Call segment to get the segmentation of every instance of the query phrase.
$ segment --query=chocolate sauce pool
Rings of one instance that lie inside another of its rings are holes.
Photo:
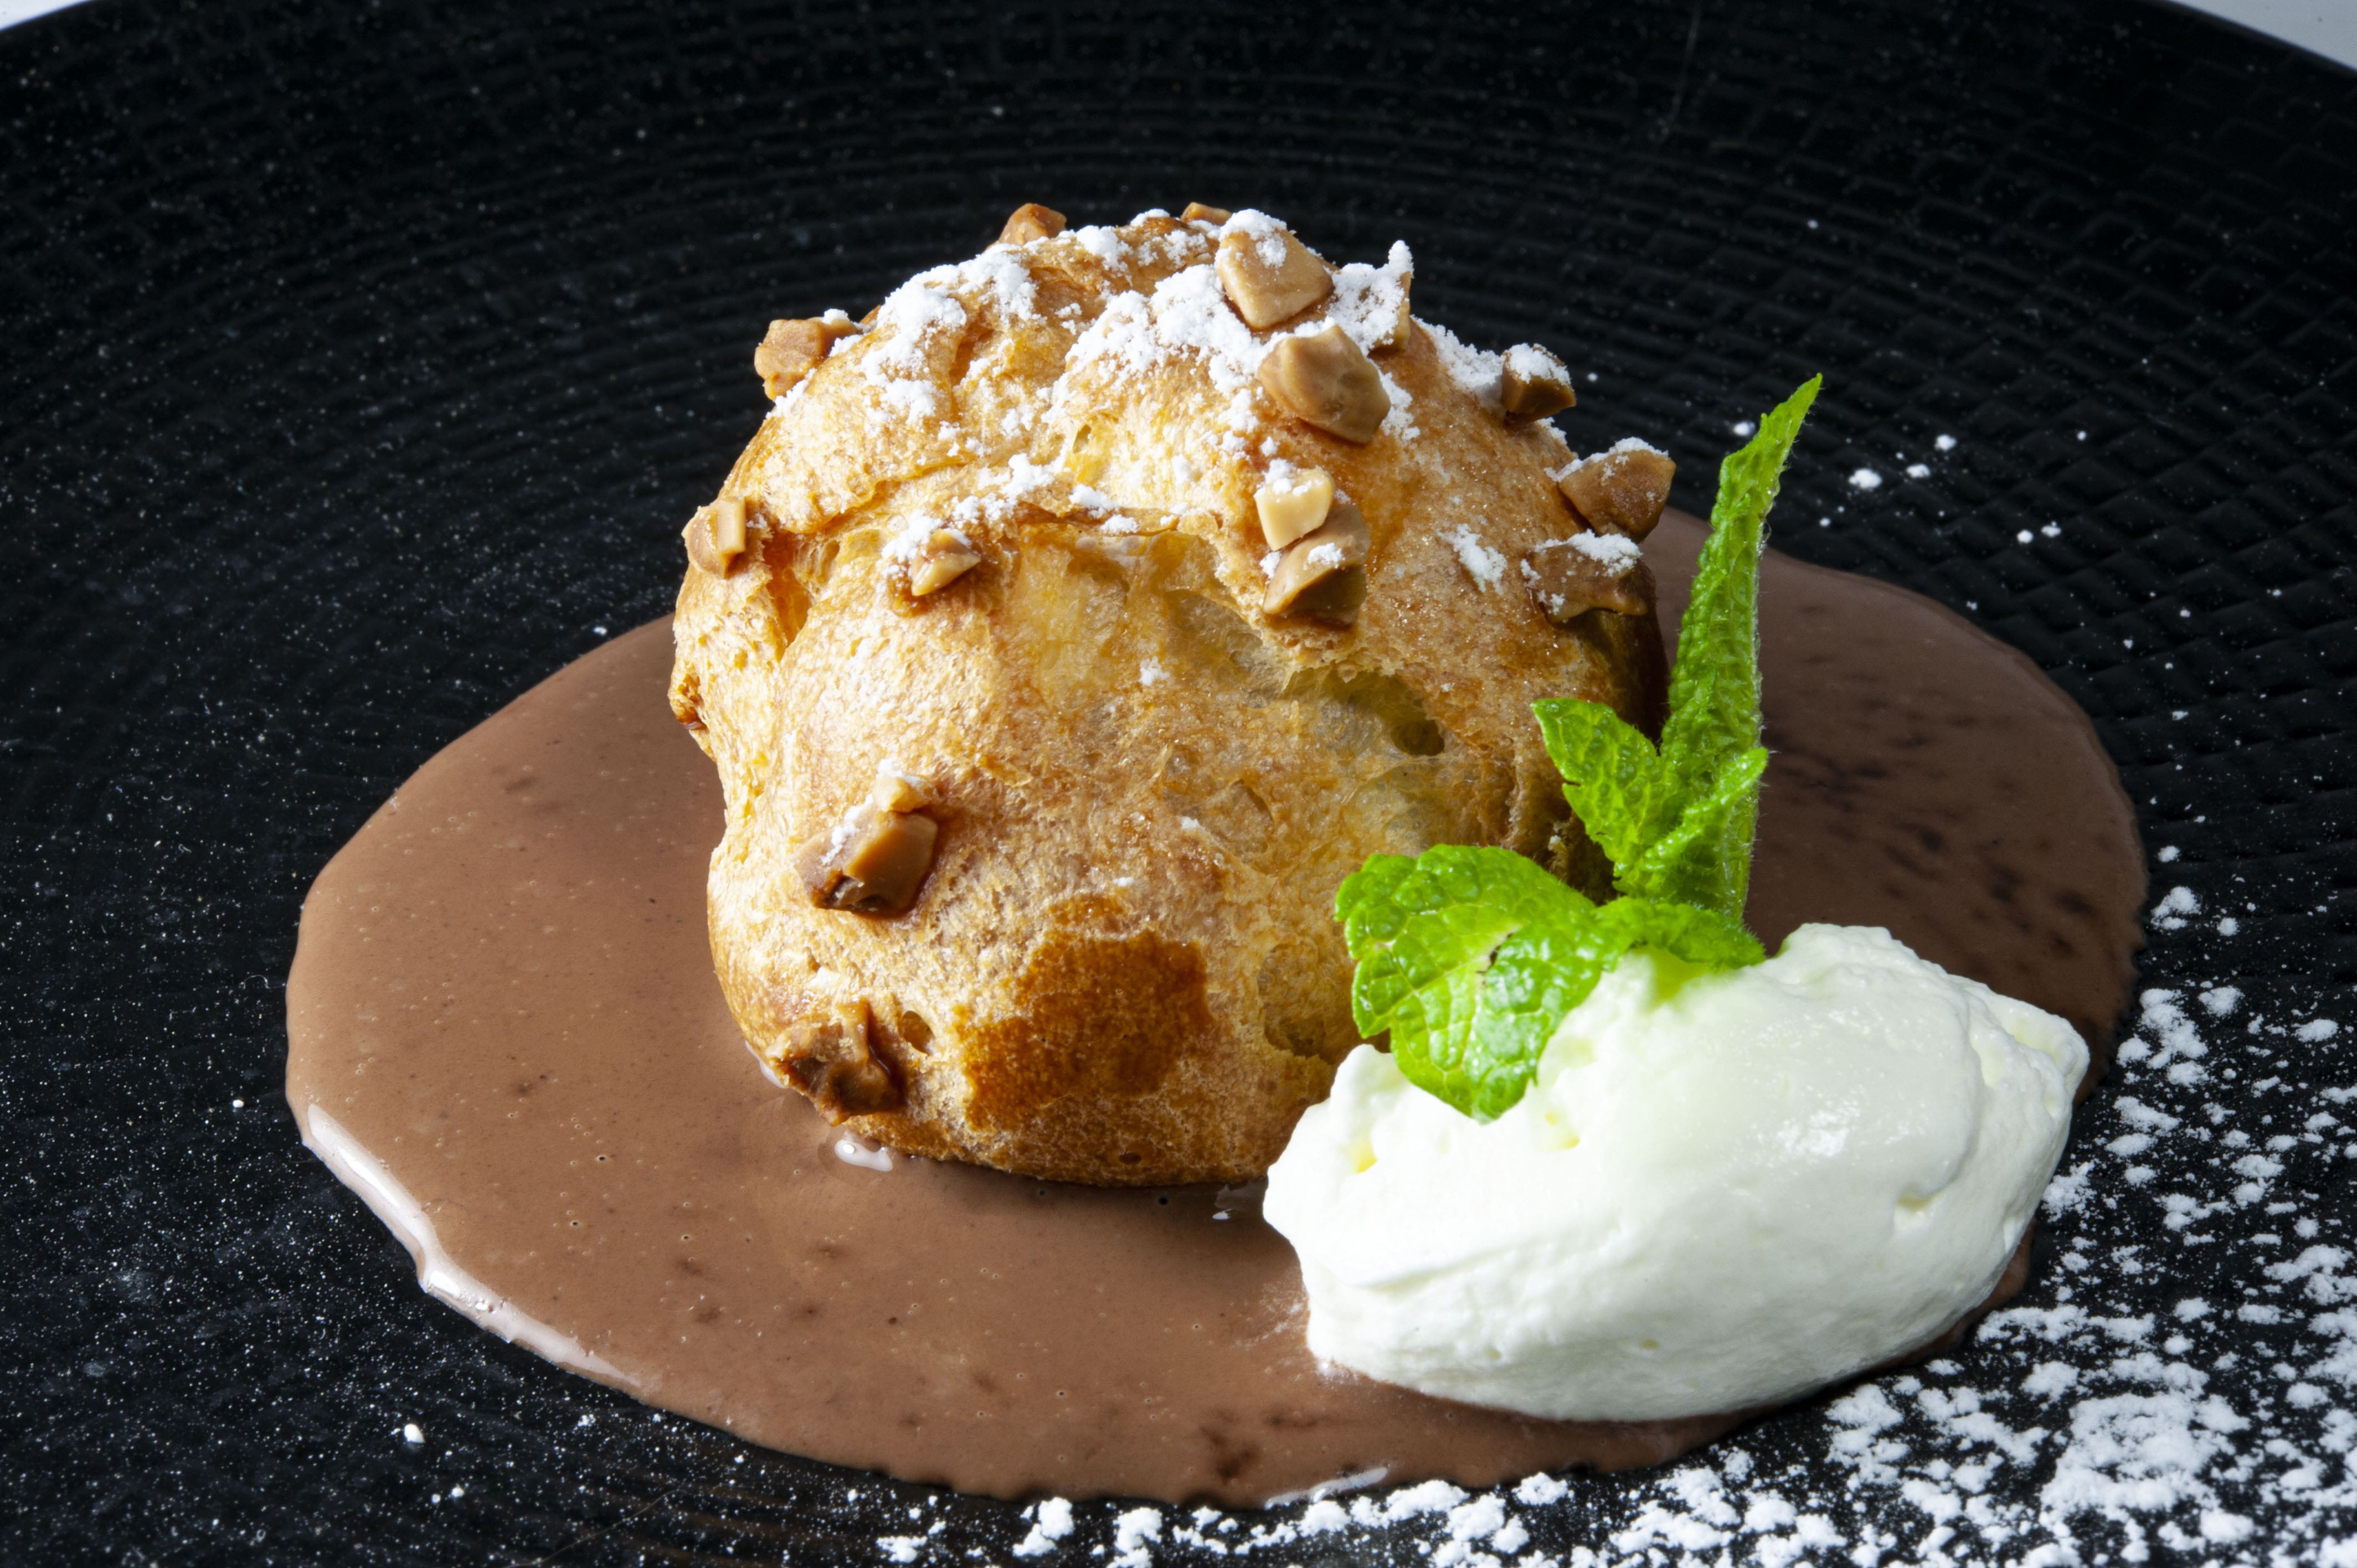
[[[308,896],[290,982],[288,1096],[307,1144],[410,1247],[425,1287],[495,1332],[641,1399],[782,1450],[983,1494],[1121,1494],[1248,1506],[1336,1479],[1446,1477],[1476,1487],[1548,1467],[1654,1464],[1736,1424],[1738,1415],[1631,1425],[1549,1423],[1440,1402],[1315,1365],[1294,1256],[1243,1193],[1115,1191],[1058,1186],[845,1144],[799,1096],[770,1084],[743,1045],[713,978],[705,932],[705,874],[722,821],[715,771],[667,712],[670,629],[651,624],[564,669],[429,761],[329,864]],[[1916,595],[1770,555],[1761,580],[1769,769],[1749,918],[1770,948],[1803,919],[1887,926],[1929,959],[2067,1016],[2100,1047],[2127,986],[2145,879],[2129,806],[2084,716],[2026,660]],[[1671,610],[1681,605],[1700,529],[1673,516],[1647,544]]]

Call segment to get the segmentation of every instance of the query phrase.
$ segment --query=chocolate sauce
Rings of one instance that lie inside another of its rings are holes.
[[[425,1287],[500,1335],[645,1400],[780,1449],[982,1494],[1121,1494],[1251,1505],[1344,1477],[1485,1484],[1549,1467],[1655,1464],[1732,1427],[1740,1414],[1644,1424],[1558,1423],[1453,1404],[1318,1367],[1304,1346],[1305,1306],[1293,1255],[1243,1192],[1092,1190],[885,1154],[842,1139],[797,1095],[768,1081],[740,1040],[710,971],[703,889],[722,813],[714,770],[668,714],[669,629],[652,624],[561,671],[425,765],[323,872],[307,900],[289,988],[288,1096],[308,1144],[410,1246]],[[2068,1016],[2100,1045],[2128,983],[2144,877],[2129,806],[2083,715],[2024,659],[1915,595],[1771,556],[1763,571],[1763,668],[1771,747],[1749,915],[1770,946],[1801,919],[1886,925],[1930,959]],[[1672,518],[1647,544],[1671,609],[1681,597],[1700,530]]]

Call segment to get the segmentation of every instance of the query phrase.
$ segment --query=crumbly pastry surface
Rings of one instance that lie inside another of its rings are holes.
[[[671,702],[720,771],[728,817],[708,884],[712,948],[722,987],[754,1053],[855,1132],[904,1150],[1058,1179],[1125,1185],[1244,1179],[1263,1173],[1356,1040],[1333,889],[1369,855],[1457,843],[1508,844],[1594,890],[1604,865],[1570,818],[1528,707],[1542,696],[1597,699],[1649,725],[1662,698],[1661,649],[1637,553],[1561,548],[1592,528],[1557,483],[1575,459],[1543,416],[1570,397],[1552,357],[1487,355],[1409,316],[1410,256],[1396,244],[1384,265],[1329,266],[1259,213],[1140,220],[1073,231],[1029,207],[982,256],[910,279],[862,326],[840,316],[774,328],[757,362],[779,397],[714,504],[691,521]],[[1598,578],[1566,606],[1562,560]],[[1256,330],[1236,301],[1265,312],[1315,298]]]

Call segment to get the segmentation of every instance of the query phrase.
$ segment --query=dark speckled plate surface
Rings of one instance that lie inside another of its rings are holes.
[[[655,1415],[490,1338],[417,1291],[403,1251],[297,1144],[282,1099],[282,984],[307,881],[392,787],[446,741],[603,637],[668,607],[684,512],[710,493],[762,412],[747,354],[770,317],[865,306],[917,267],[973,252],[1024,199],[1096,221],[1196,199],[1280,211],[1331,256],[1415,248],[1419,311],[1491,346],[1535,336],[1593,375],[1566,428],[1583,448],[1641,431],[1684,458],[1680,501],[1697,506],[1732,423],[1820,369],[1829,382],[1778,515],[1785,548],[1926,591],[2029,652],[2091,711],[2141,811],[2158,893],[2183,885],[2144,962],[2158,998],[2074,1140],[2023,1316],[1932,1369],[1770,1419],[1674,1475],[1583,1479],[1432,1512],[1370,1492],[1356,1523],[1305,1535],[1298,1507],[1230,1522],[1085,1504],[1055,1550],[1079,1561],[1254,1561],[1329,1563],[1666,1554],[1812,1558],[2314,1558],[2357,1533],[2357,1277],[2349,1273],[2357,1082],[2357,84],[2348,73],[2190,16],[2143,5],[1697,4],[1289,11],[1268,5],[454,5],[96,3],[0,34],[0,1556],[11,1562],[1006,1562],[1031,1525],[1012,1509],[824,1468]]]

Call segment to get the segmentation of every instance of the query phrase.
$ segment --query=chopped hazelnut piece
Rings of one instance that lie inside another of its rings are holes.
[[[786,1029],[781,1054],[786,1073],[832,1122],[893,1110],[903,1102],[903,1090],[888,1065],[875,1055],[871,1044],[872,1024],[867,1003],[862,999],[816,1016],[799,1019]]]
[[[1197,202],[1190,201],[1180,215],[1182,221],[1190,222],[1201,221],[1223,226],[1232,215],[1229,210]]]
[[[888,760],[879,765],[869,801],[880,810],[899,814],[920,811],[931,803],[930,782],[923,777],[907,772]]]
[[[1633,438],[1575,464],[1559,480],[1559,489],[1579,516],[1593,528],[1641,540],[1656,526],[1666,504],[1675,467],[1668,456]]]
[[[841,310],[830,310],[818,318],[772,320],[766,337],[754,351],[754,368],[763,379],[767,393],[773,398],[782,396],[828,356],[835,343],[843,338],[858,335],[865,324],[856,324]]]
[[[981,563],[982,556],[962,534],[949,529],[935,530],[908,563],[909,586],[911,594],[921,598],[950,584]]]
[[[1336,494],[1333,480],[1324,468],[1274,465],[1266,479],[1255,491],[1254,501],[1264,536],[1270,549],[1282,549],[1324,523]]]
[[[844,881],[834,890],[833,907],[866,913],[896,914],[905,911],[914,901],[918,890],[931,865],[938,836],[938,825],[932,818],[919,812],[878,812],[872,830],[856,838],[843,864]]]
[[[1554,353],[1536,344],[1521,344],[1508,349],[1503,358],[1501,389],[1501,407],[1511,421],[1528,421],[1546,417],[1576,404],[1576,395],[1569,371]]]
[[[747,548],[747,508],[741,497],[724,496],[696,512],[683,530],[683,539],[693,565],[711,575],[726,577]]]
[[[1361,445],[1372,441],[1391,407],[1379,371],[1339,325],[1330,325],[1312,336],[1286,336],[1276,342],[1263,360],[1257,376],[1264,390],[1287,414],[1343,439]]]
[[[1028,203],[1016,209],[1005,223],[996,243],[1018,245],[1060,234],[1067,225],[1064,215],[1038,203]]]
[[[872,916],[898,915],[909,909],[931,867],[938,836],[938,823],[927,814],[883,810],[871,800],[855,806],[829,833],[808,841],[796,854],[798,868],[815,905]]]
[[[1263,604],[1264,614],[1303,616],[1347,626],[1354,622],[1366,593],[1365,564],[1371,542],[1369,529],[1356,507],[1347,500],[1338,500],[1320,527],[1297,540],[1286,549],[1268,585]]]
[[[1287,230],[1272,223],[1256,233],[1229,226],[1222,234],[1217,250],[1216,271],[1227,296],[1246,323],[1256,330],[1271,328],[1326,298],[1334,287],[1329,268]]]
[[[1581,615],[1597,608],[1630,618],[1648,613],[1654,605],[1656,585],[1633,541],[1609,535],[1585,535],[1574,540],[1549,541],[1526,553],[1520,567],[1534,605],[1553,625],[1566,627]]]
[[[939,832],[937,822],[923,811],[931,803],[929,781],[888,761],[879,765],[868,799],[851,808],[832,830],[803,843],[795,854],[797,868],[815,905],[868,915],[897,915],[910,908],[931,865]]]
[[[708,527],[714,548],[726,564],[745,551],[747,542],[747,504],[741,497],[721,496],[707,509]]]

